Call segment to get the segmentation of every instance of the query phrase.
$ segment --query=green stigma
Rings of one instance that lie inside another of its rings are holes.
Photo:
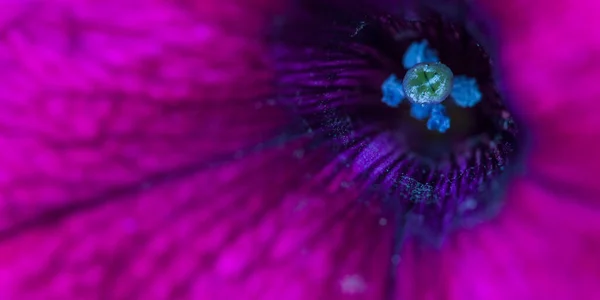
[[[409,101],[418,104],[435,104],[440,103],[446,99],[452,91],[453,81],[453,73],[447,66],[438,62],[436,63],[421,63],[414,66],[407,71],[402,83],[405,94]]]

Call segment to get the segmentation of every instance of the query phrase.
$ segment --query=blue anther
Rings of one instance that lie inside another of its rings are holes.
[[[455,76],[453,86],[451,93],[451,97],[453,98],[455,103],[459,106],[465,108],[474,106],[481,101],[482,95],[478,87],[477,81],[473,78],[462,75],[459,76]]]
[[[430,118],[427,123],[427,128],[430,130],[436,130],[442,133],[446,132],[450,127],[450,120],[445,111],[445,107],[441,104],[433,105]]]
[[[386,104],[391,107],[398,107],[402,101],[405,96],[403,89],[402,82],[392,73],[383,83],[381,87],[382,93],[383,94],[382,101]]]
[[[412,117],[419,120],[423,120],[429,118],[431,114],[432,106],[433,105],[423,104],[425,105],[412,103],[410,113]]]
[[[420,42],[414,42],[409,46],[404,55],[403,60],[403,64],[404,68],[409,69],[417,64],[427,62],[439,62],[440,60],[436,53],[434,49],[429,48],[427,40],[423,40]]]

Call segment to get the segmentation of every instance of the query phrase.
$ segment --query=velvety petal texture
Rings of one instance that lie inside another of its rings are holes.
[[[164,2],[59,1],[46,4],[35,2],[4,6],[2,111],[0,116],[3,132],[0,160],[3,167],[0,242],[0,299],[281,299],[339,298],[347,294],[383,298],[393,231],[376,207],[367,208],[356,201],[357,195],[351,190],[330,192],[314,185],[325,177],[336,176],[333,168],[322,168],[327,154],[302,152],[312,140],[310,134],[281,136],[290,124],[287,114],[270,99],[273,75],[262,37],[269,16],[277,11],[278,4],[254,1],[202,1],[171,4]]]
[[[410,239],[399,249],[403,236],[397,216],[382,201],[369,201],[351,181],[355,165],[348,163],[342,172],[319,134],[297,119],[297,112],[278,105],[274,94],[277,69],[264,35],[279,22],[286,3],[267,0],[131,1],[0,1],[0,79],[0,129],[0,299],[387,299],[600,299],[595,283],[600,282],[600,222],[598,181],[594,175],[600,164],[597,154],[596,100],[600,70],[594,57],[600,41],[593,36],[596,6],[593,1],[550,1],[538,6],[525,1],[482,2],[483,9],[498,21],[503,81],[515,112],[520,113],[532,135],[525,173],[514,179],[506,192],[503,209],[496,219],[451,234],[438,249]],[[378,146],[374,144],[352,158],[357,166],[371,161],[375,150],[395,151]]]
[[[600,94],[596,82],[600,80],[600,65],[596,64],[599,40],[596,31],[598,4],[593,1],[551,1],[539,6],[527,1],[493,2],[482,1],[482,5],[499,21],[500,57],[506,90],[511,99],[514,110],[522,115],[531,133],[530,151],[525,161],[525,173],[514,180],[507,192],[504,209],[496,220],[450,236],[441,250],[424,249],[416,243],[407,245],[403,257],[405,265],[400,267],[399,293],[401,299],[599,299],[600,293],[596,283],[600,281],[600,259],[597,254],[600,249],[600,190],[596,173],[600,163],[597,155],[600,135],[597,129],[600,121],[596,116],[600,109],[597,104]]]
[[[3,3],[2,10],[2,110],[0,114],[2,137],[0,192],[2,196],[0,232],[0,299],[171,299],[183,297],[214,299],[244,293],[240,279],[231,277],[251,260],[235,256],[249,253],[251,242],[240,238],[261,239],[257,236],[244,234],[252,227],[251,220],[271,231],[281,227],[276,219],[261,218],[270,208],[268,197],[281,202],[283,190],[276,190],[272,196],[260,194],[261,184],[279,184],[274,175],[255,177],[270,168],[270,174],[282,173],[276,166],[293,166],[281,160],[298,162],[292,151],[267,155],[226,168],[222,164],[255,152],[273,140],[287,123],[281,110],[272,106],[269,98],[272,76],[263,43],[258,37],[263,31],[268,15],[276,11],[276,5],[254,1],[222,2],[217,1],[183,2],[176,5],[165,2],[131,1],[68,1]],[[267,286],[245,280],[248,289],[245,294],[253,298]],[[272,282],[273,291],[289,288],[287,284]],[[264,232],[262,238],[275,239],[275,234]],[[252,255],[268,255],[257,249]],[[277,214],[269,214],[273,218],[286,218]]]

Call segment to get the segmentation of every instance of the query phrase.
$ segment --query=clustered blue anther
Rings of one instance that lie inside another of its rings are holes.
[[[406,97],[411,106],[410,113],[412,117],[418,120],[427,120],[427,129],[443,133],[450,129],[450,118],[447,116],[445,106],[441,103],[450,96],[458,107],[471,108],[481,101],[482,95],[475,79],[464,75],[454,76],[449,68],[440,62],[437,52],[430,48],[427,40],[412,43],[408,48],[403,57],[403,65],[408,70],[402,82],[393,73],[383,82],[381,89],[383,94],[382,101],[390,107],[398,108]]]

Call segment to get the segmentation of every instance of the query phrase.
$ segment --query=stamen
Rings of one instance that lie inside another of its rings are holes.
[[[412,104],[410,113],[412,117],[418,120],[422,120],[426,119],[431,115],[432,105],[430,105]]]
[[[455,76],[452,90],[451,95],[457,105],[465,108],[474,106],[481,101],[482,95],[478,87],[476,80],[472,78],[463,75]]]
[[[399,106],[405,96],[402,84],[394,74],[391,74],[383,83],[381,87],[383,95],[382,101],[389,106],[395,108]]]
[[[423,40],[420,42],[415,42],[410,45],[404,55],[403,60],[403,64],[404,68],[409,69],[420,63],[424,63],[429,62],[431,63],[440,61],[437,55],[436,51],[428,47],[428,40]]]
[[[445,111],[445,107],[440,104],[434,104],[431,109],[431,116],[427,123],[427,129],[434,131],[438,131],[442,133],[446,132],[450,127],[450,120]]]

